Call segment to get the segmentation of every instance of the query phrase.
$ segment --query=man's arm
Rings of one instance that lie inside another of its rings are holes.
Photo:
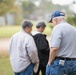
[[[29,57],[31,61],[31,62],[35,64],[34,69],[35,74],[36,73],[38,69],[39,63],[39,61],[37,49],[33,38],[31,36],[29,40],[28,39],[27,49]]]
[[[34,40],[32,37],[30,37],[27,43],[27,47],[26,45],[27,49],[27,51],[29,56],[32,63],[36,63],[39,62],[37,50]]]
[[[50,51],[49,62],[47,63],[51,64],[55,58],[57,54],[58,50],[59,49],[62,37],[62,32],[60,28],[59,27],[55,27],[52,32],[50,43],[50,46],[51,50]]]
[[[53,61],[55,58],[58,51],[58,48],[51,48],[49,56],[49,59],[48,64],[50,65]]]

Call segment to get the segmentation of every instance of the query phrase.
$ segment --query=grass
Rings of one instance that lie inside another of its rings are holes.
[[[6,48],[6,50],[1,49],[0,52],[0,58],[10,57],[9,56],[9,52]]]
[[[4,27],[0,27],[0,38],[6,38],[7,36],[7,38],[12,36],[13,34],[17,32],[21,29],[20,26],[2,26]]]
[[[9,57],[1,57],[0,60],[0,75],[14,75],[10,62]],[[41,73],[39,74],[41,75]]]
[[[11,67],[10,62],[8,57],[3,57],[1,58],[0,59],[0,75],[14,75],[13,72],[12,68]]]
[[[0,75],[14,75],[14,73],[10,63],[9,52],[7,51],[0,51]],[[41,73],[39,74],[41,75]]]
[[[12,35],[21,30],[21,26],[20,25],[18,26],[1,26],[0,29],[0,38],[10,38]],[[50,35],[51,33],[51,29],[47,24],[47,26],[44,32],[45,34]],[[35,25],[34,23],[33,30],[35,30],[36,29]]]

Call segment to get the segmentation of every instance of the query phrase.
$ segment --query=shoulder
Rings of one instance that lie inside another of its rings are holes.
[[[62,27],[62,24],[59,24],[55,26],[54,29],[58,29]]]
[[[40,38],[42,38],[46,36],[44,35],[39,33],[39,34],[34,35],[33,37]]]
[[[58,25],[54,27],[52,31],[52,32],[51,36],[52,35],[58,36],[63,34],[63,30],[64,28],[60,25]]]
[[[18,32],[14,34],[11,38],[11,39],[18,36],[19,32]]]
[[[55,31],[56,33],[56,31],[60,32],[63,31],[64,25],[63,24],[60,24],[56,25],[53,29],[53,33]]]
[[[60,25],[59,27],[58,25],[54,27],[52,31],[52,32],[56,32],[60,30]]]
[[[30,34],[26,34],[25,37],[29,40],[33,40],[33,38]]]
[[[32,33],[32,35],[41,34],[40,32],[36,31],[32,31],[31,35]]]

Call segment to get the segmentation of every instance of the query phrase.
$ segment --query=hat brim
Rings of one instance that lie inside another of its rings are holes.
[[[48,23],[52,23],[52,21],[53,17],[49,16],[48,21]]]
[[[48,22],[48,23],[52,23],[52,19],[51,18]]]

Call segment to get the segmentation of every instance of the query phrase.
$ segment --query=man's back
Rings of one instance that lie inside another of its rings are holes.
[[[32,64],[32,61],[36,60],[35,61],[39,59],[36,59],[37,58],[37,55],[35,52],[37,52],[37,50],[32,37],[26,33],[21,31],[21,32],[16,33],[11,39],[9,48],[10,56],[11,64],[13,68],[13,69],[15,72],[19,72],[25,69],[26,67],[27,69],[27,67],[31,62]],[[36,54],[36,57],[36,58],[33,58],[35,55],[33,54]],[[31,47],[31,45],[32,45],[32,46]],[[30,48],[31,48],[31,49],[30,50]],[[35,63],[36,62],[34,62],[34,63]]]
[[[49,57],[49,53],[50,49],[49,48],[49,44],[46,38],[46,35],[40,33],[36,31],[32,33],[34,39],[37,47],[39,59],[40,61],[40,65],[45,67],[48,61]]]
[[[59,35],[56,36],[60,36],[59,37],[61,41],[60,45],[57,56],[65,57],[76,58],[76,29],[72,26],[69,24],[65,22],[61,23],[56,26],[55,26],[54,30],[56,33],[57,31]]]
[[[56,11],[51,14],[50,15],[49,20],[48,22],[53,24],[54,26],[51,37],[50,44],[51,49],[50,51],[50,55],[47,67],[46,68],[46,75],[76,75],[76,28],[69,24],[65,21],[65,13],[61,11],[58,10]]]

